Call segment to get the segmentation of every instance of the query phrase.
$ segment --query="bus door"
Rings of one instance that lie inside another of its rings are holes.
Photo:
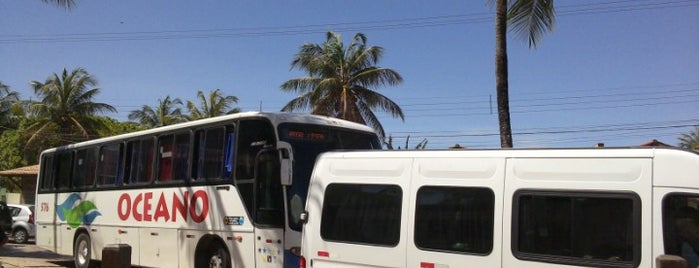
[[[269,121],[264,119],[247,119],[239,122],[235,160],[235,171],[236,187],[240,193],[247,211],[255,227],[255,259],[256,267],[282,267],[284,260],[284,208],[282,187],[280,179],[280,162],[276,145],[276,138],[274,129]]]
[[[280,177],[279,158],[276,149],[265,149],[256,156],[255,183],[254,221],[258,227],[255,232],[256,259],[257,267],[282,267],[284,263],[284,212],[283,195]]]

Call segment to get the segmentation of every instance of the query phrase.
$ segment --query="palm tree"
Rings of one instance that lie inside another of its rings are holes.
[[[10,87],[0,82],[0,133],[9,128],[12,128],[11,124],[14,120],[14,111],[13,107],[19,103],[19,93],[15,91],[10,90]]]
[[[376,46],[367,46],[367,39],[365,35],[357,32],[348,47],[345,47],[339,34],[332,32],[327,32],[324,44],[312,44],[308,43],[301,46],[300,51],[292,61],[291,68],[305,71],[309,76],[289,80],[281,85],[281,90],[301,93],[298,97],[292,100],[283,107],[281,111],[292,111],[310,107],[312,114],[331,116],[364,124],[374,128],[381,137],[385,136],[383,128],[373,110],[379,109],[403,120],[404,115],[400,107],[390,99],[371,88],[388,85],[393,86],[402,83],[402,77],[392,69],[375,66],[383,55],[383,48]]]
[[[38,137],[56,130],[61,144],[71,143],[79,140],[89,139],[91,134],[95,133],[97,129],[103,127],[102,123],[93,117],[99,113],[110,112],[117,112],[113,106],[103,103],[93,102],[94,98],[101,92],[97,87],[97,80],[81,67],[69,72],[64,68],[60,76],[55,73],[43,82],[31,81],[35,94],[39,97],[40,102],[32,103],[30,107],[31,111],[36,117],[36,122],[28,127],[28,132],[33,133],[27,143],[30,144]]]
[[[66,9],[70,9],[75,6],[75,1],[73,0],[42,0],[43,2],[51,4],[55,4],[56,6],[65,8]]]
[[[158,107],[154,110],[151,106],[145,105],[139,110],[134,110],[129,113],[128,118],[130,120],[134,120],[147,127],[159,127],[183,122],[187,121],[186,117],[182,114],[182,109],[177,106],[182,106],[182,101],[178,98],[171,99],[171,96],[167,96],[163,99],[158,99]]]
[[[699,150],[699,126],[697,126],[692,132],[683,134],[679,137],[680,143],[679,142],[679,147],[686,149],[695,150]]]
[[[513,148],[509,107],[508,69],[506,35],[508,23],[512,26],[516,33],[528,40],[530,48],[536,48],[538,42],[542,37],[544,33],[553,29],[555,14],[553,0],[515,0],[511,1],[508,9],[508,0],[494,0],[496,3],[495,29],[496,27],[496,51],[495,55],[496,69],[496,86],[499,122],[500,128],[501,147],[506,148]],[[492,3],[493,0],[488,0]]]
[[[189,118],[191,120],[214,117],[226,114],[231,114],[240,112],[240,108],[230,108],[232,104],[237,103],[239,99],[235,96],[230,95],[226,96],[223,95],[220,89],[209,91],[208,100],[202,91],[197,91],[197,98],[199,101],[201,106],[197,107],[195,103],[191,101],[187,101],[187,107],[190,113]]]

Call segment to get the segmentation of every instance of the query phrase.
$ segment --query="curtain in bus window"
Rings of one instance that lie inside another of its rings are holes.
[[[159,174],[158,181],[164,182],[172,180],[172,165],[174,153],[174,145],[173,147],[174,140],[174,136],[170,135],[160,137],[159,142],[158,150],[159,160]]]
[[[224,163],[224,171],[223,178],[229,178],[233,171],[234,159],[233,160],[235,148],[234,146],[235,144],[235,133],[230,132],[232,133],[227,133],[226,138],[225,154]]]

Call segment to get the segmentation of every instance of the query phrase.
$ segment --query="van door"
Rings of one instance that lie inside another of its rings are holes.
[[[309,196],[306,204],[308,220],[304,227],[302,248],[308,267],[316,268],[333,267],[405,267],[407,235],[407,222],[408,178],[410,171],[410,159],[355,159],[321,158],[315,170],[309,189]]]
[[[407,267],[435,268],[460,267],[491,267],[501,267],[502,208],[503,204],[504,158],[465,158],[427,158],[415,160],[413,170],[413,180],[410,193],[411,201],[409,210],[412,215],[408,225]]]

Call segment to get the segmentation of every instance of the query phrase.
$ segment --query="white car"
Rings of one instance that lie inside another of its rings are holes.
[[[22,205],[8,204],[8,207],[12,216],[13,223],[12,224],[12,229],[11,236],[14,240],[15,243],[26,243],[30,237],[35,237],[34,210],[34,205]]]

